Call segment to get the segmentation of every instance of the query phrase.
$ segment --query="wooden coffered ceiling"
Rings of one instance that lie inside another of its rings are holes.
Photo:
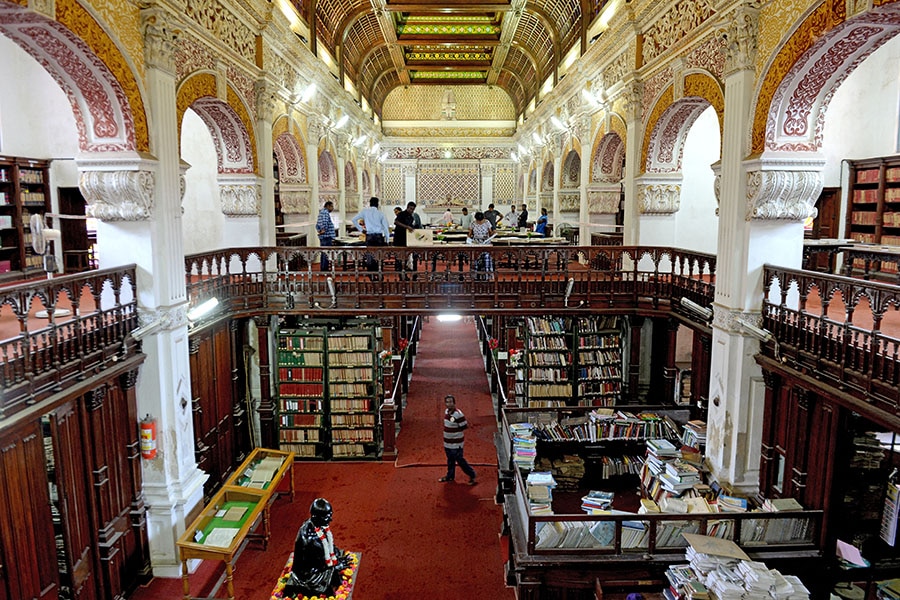
[[[583,54],[587,46],[587,30],[607,0],[399,0],[291,0],[308,27],[310,49],[316,54],[318,42],[324,45],[337,62],[341,81],[348,77],[380,117],[387,93],[400,85],[496,85],[505,90],[515,104],[517,114],[521,114],[548,76],[556,79],[558,67],[564,56],[578,43]]]

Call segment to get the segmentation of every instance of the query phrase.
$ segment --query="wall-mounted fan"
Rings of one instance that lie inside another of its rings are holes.
[[[42,257],[43,267],[47,275],[48,279],[52,279],[54,274],[59,271],[52,243],[61,243],[61,230],[48,227],[45,222],[45,215],[39,214],[32,214],[30,218],[31,243],[34,253]],[[56,308],[53,316],[65,316],[72,313],[68,309]],[[45,309],[34,314],[38,318],[49,318],[49,313]]]

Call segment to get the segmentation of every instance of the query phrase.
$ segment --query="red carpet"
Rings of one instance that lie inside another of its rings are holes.
[[[444,395],[455,395],[457,407],[465,414],[470,426],[466,433],[465,457],[473,466],[490,465],[477,470],[489,476],[488,481],[495,481],[497,459],[493,441],[497,428],[488,381],[484,369],[474,322],[470,318],[451,323],[443,323],[432,317],[423,327],[413,378],[410,384],[402,427],[397,440],[398,454],[397,465],[401,467],[416,466],[434,466],[433,474],[435,479],[444,474],[446,463],[442,442]]]
[[[334,505],[333,530],[337,546],[362,553],[354,600],[418,600],[425,598],[448,600],[484,598],[513,600],[515,591],[504,586],[503,563],[505,559],[499,535],[503,511],[493,501],[496,483],[496,468],[476,465],[475,461],[496,464],[491,438],[495,429],[486,379],[477,350],[476,334],[473,323],[439,324],[434,320],[425,327],[402,426],[400,456],[407,465],[407,457],[435,465],[428,468],[396,468],[393,464],[376,462],[296,463],[297,499],[292,505],[286,498],[277,499],[271,509],[272,535],[267,552],[254,543],[247,546],[236,562],[234,581],[237,600],[268,600],[292,547],[297,528],[307,518],[310,502],[321,495]],[[440,407],[444,393],[455,393],[459,406],[474,423],[467,435],[466,454],[478,472],[480,482],[477,486],[438,483],[444,463],[441,441]],[[156,580],[131,596],[136,600],[181,599],[181,580]],[[195,596],[204,586],[202,572],[190,579]],[[219,589],[216,598],[226,598],[225,589]],[[215,573],[222,573],[224,567],[218,562]],[[450,356],[445,363],[438,355]]]

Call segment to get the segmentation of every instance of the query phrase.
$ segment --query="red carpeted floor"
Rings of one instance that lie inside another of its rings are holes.
[[[496,460],[491,437],[496,429],[488,384],[478,350],[475,327],[471,320],[445,324],[433,320],[424,327],[400,435],[398,464],[371,462],[296,463],[294,474],[298,490],[295,503],[280,497],[271,508],[273,534],[267,551],[249,543],[235,563],[235,596],[240,600],[267,600],[290,552],[297,528],[307,518],[309,505],[317,497],[326,497],[334,506],[333,530],[337,546],[362,553],[354,600],[418,600],[425,598],[460,600],[471,598],[514,599],[514,591],[504,586],[503,566],[505,555],[499,533],[502,515],[500,507],[494,504]],[[478,472],[479,484],[471,487],[464,483],[442,484],[437,481],[446,468],[441,442],[441,413],[444,394],[452,392],[473,426],[466,438],[466,455]],[[134,600],[181,599],[181,579],[156,579],[133,595]],[[212,570],[206,563],[190,582],[195,596],[214,586],[223,569],[220,562]],[[225,589],[218,589],[215,598],[226,598]]]

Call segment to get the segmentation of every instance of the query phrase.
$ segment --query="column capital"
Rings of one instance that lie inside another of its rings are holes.
[[[274,86],[265,79],[259,79],[254,83],[254,87],[257,117],[270,123],[275,112],[276,104],[276,91]]]
[[[727,26],[718,33],[724,44],[725,52],[725,66],[724,73],[726,77],[736,72],[744,70],[751,70],[755,68],[759,28],[758,24],[760,1],[752,0],[739,4],[730,15],[730,19]]]
[[[144,40],[144,59],[148,66],[162,70],[174,76],[176,72],[175,55],[179,39],[184,29],[183,23],[172,13],[158,4],[154,3],[147,3],[141,6],[140,12],[142,33]]]
[[[416,176],[417,172],[417,164],[403,164],[401,167],[401,171],[404,177],[412,177]]]
[[[317,146],[327,134],[328,132],[327,122],[322,117],[313,117],[308,120],[307,129],[309,143]],[[309,160],[313,160],[312,156]]]
[[[227,217],[237,217],[260,216],[261,185],[259,178],[253,174],[246,175],[219,175],[218,181],[222,211]]]
[[[746,199],[747,205],[746,220],[779,220],[802,221],[808,217],[816,215],[815,203],[823,189],[823,177],[822,173],[825,163],[824,158],[803,159],[784,157],[754,159],[744,163],[746,175]]]
[[[79,187],[86,200],[87,208],[87,215],[105,221],[140,221],[150,219],[153,215],[156,180],[158,161],[149,154],[139,153],[112,153],[108,154],[89,154],[75,160],[80,173]]]
[[[680,208],[680,201],[682,178],[681,172],[672,174],[655,174],[651,176],[646,175],[639,177],[636,181],[637,196],[639,209],[641,214],[675,214]]]
[[[480,166],[481,175],[484,176],[493,177],[496,172],[497,165],[493,164],[488,164],[482,163]]]
[[[636,79],[631,79],[625,82],[621,95],[623,101],[622,108],[626,122],[633,122],[641,120],[643,109],[643,83]]]

